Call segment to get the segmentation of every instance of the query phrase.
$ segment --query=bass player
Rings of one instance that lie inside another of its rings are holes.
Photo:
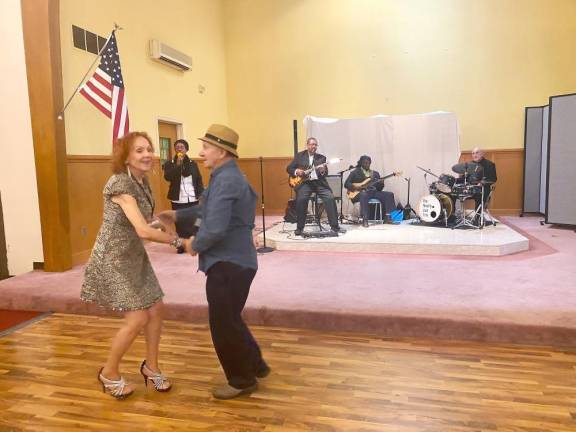
[[[383,191],[384,184],[378,172],[370,169],[371,163],[371,157],[363,154],[360,158],[355,169],[349,175],[344,185],[351,197],[352,203],[360,202],[361,215],[364,227],[368,227],[369,213],[369,206],[368,204],[370,199],[376,199],[380,201],[385,215],[390,213],[395,207],[394,193]]]
[[[324,204],[331,229],[336,234],[346,232],[339,226],[336,206],[333,194],[326,179],[328,172],[326,165],[326,157],[316,152],[318,147],[318,142],[316,138],[311,137],[306,140],[306,150],[298,153],[287,167],[287,171],[289,175],[299,181],[291,181],[291,184],[295,184],[296,199],[297,226],[294,234],[298,236],[302,235],[304,228],[306,219],[308,204],[311,195],[314,191]]]

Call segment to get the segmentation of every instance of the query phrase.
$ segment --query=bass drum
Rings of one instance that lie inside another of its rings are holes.
[[[418,203],[417,211],[418,215],[423,222],[430,223],[441,222],[445,217],[447,218],[451,217],[454,211],[454,203],[448,195],[439,193],[423,196]]]

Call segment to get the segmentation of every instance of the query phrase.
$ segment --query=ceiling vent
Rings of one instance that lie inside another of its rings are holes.
[[[181,71],[189,71],[192,67],[192,58],[181,52],[164,44],[157,40],[150,40],[149,47],[150,57],[155,60]]]

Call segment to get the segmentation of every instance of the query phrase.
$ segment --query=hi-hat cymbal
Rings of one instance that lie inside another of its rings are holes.
[[[481,166],[478,164],[474,162],[464,162],[466,163],[461,163],[453,165],[452,167],[452,171],[459,174],[472,174],[476,172]]]

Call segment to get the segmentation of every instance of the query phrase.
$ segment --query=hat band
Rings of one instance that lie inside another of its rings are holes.
[[[216,136],[206,133],[205,136],[205,138],[207,138],[217,142],[221,144],[223,144],[234,149],[237,149],[237,145],[222,139]]]

